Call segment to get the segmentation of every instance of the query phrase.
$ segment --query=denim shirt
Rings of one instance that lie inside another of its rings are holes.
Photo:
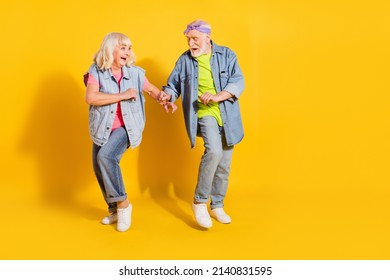
[[[232,146],[240,142],[244,135],[243,128],[238,100],[244,89],[244,78],[235,53],[227,47],[219,46],[212,42],[212,54],[210,62],[214,82],[217,92],[224,90],[235,96],[219,103],[227,145]],[[182,102],[186,128],[187,133],[192,147],[194,147],[197,134],[198,114],[197,116],[198,106],[198,62],[191,55],[190,51],[188,50],[179,57],[173,70],[168,79],[167,86],[162,87],[164,91],[172,96],[171,102],[173,102],[182,95]]]
[[[119,85],[110,70],[102,70],[98,68],[96,64],[92,64],[88,71],[99,83],[99,91],[105,93],[114,94],[125,91],[131,88],[137,89],[137,98],[133,101],[129,100],[119,101],[121,107],[122,115],[130,144],[130,147],[135,148],[141,143],[143,130],[145,125],[145,99],[142,92],[145,75],[145,71],[141,68],[134,66],[130,67],[126,66],[122,67],[123,76]],[[111,132],[117,109],[118,103],[116,103],[100,106],[89,105],[89,123],[90,137],[95,144],[102,146],[107,142]]]

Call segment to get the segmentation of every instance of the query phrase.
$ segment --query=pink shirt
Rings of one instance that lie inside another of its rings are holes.
[[[124,121],[123,121],[121,109],[120,102],[118,102],[117,110],[116,113],[112,128],[112,132],[113,131],[117,128],[124,126]],[[99,85],[98,81],[90,74],[89,74],[87,83],[90,84]],[[143,90],[146,91],[150,84],[147,78],[145,77],[143,86]],[[122,73],[118,75],[113,74],[118,83],[119,85],[122,78]]]

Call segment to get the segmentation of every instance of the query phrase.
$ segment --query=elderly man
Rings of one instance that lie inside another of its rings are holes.
[[[181,94],[186,128],[192,147],[194,147],[196,136],[202,136],[204,143],[204,153],[201,159],[197,183],[192,207],[196,221],[201,227],[209,228],[213,225],[210,215],[220,222],[226,224],[231,222],[231,218],[224,210],[224,201],[228,186],[228,179],[232,157],[233,147],[243,139],[243,130],[238,100],[244,88],[244,79],[235,53],[228,48],[217,45],[211,39],[211,28],[209,24],[200,20],[196,20],[188,25],[184,33],[188,43],[189,49],[180,56],[175,66],[161,95],[161,101],[169,100],[174,102]],[[210,207],[211,211],[209,215],[207,204],[210,198],[211,202]]]

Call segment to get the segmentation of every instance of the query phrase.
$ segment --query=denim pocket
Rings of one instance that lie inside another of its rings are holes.
[[[106,129],[107,129],[106,126],[108,115],[109,106],[91,106],[89,113],[89,124],[90,134],[95,137],[102,138]]]
[[[140,106],[141,106],[139,101],[135,100],[131,100],[127,101],[129,102],[130,109],[132,113],[138,113],[140,110]]]
[[[220,74],[220,78],[223,79],[227,79],[228,78],[228,74],[227,71],[221,71]]]

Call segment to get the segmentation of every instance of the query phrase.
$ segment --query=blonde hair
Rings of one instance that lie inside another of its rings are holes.
[[[128,46],[132,46],[130,39],[125,35],[121,33],[114,32],[107,34],[104,38],[99,50],[95,55],[93,60],[100,69],[105,70],[110,69],[114,59],[113,54],[115,47],[123,45]],[[130,57],[128,61],[127,66],[132,66],[135,61],[135,55],[131,49],[130,51]]]

